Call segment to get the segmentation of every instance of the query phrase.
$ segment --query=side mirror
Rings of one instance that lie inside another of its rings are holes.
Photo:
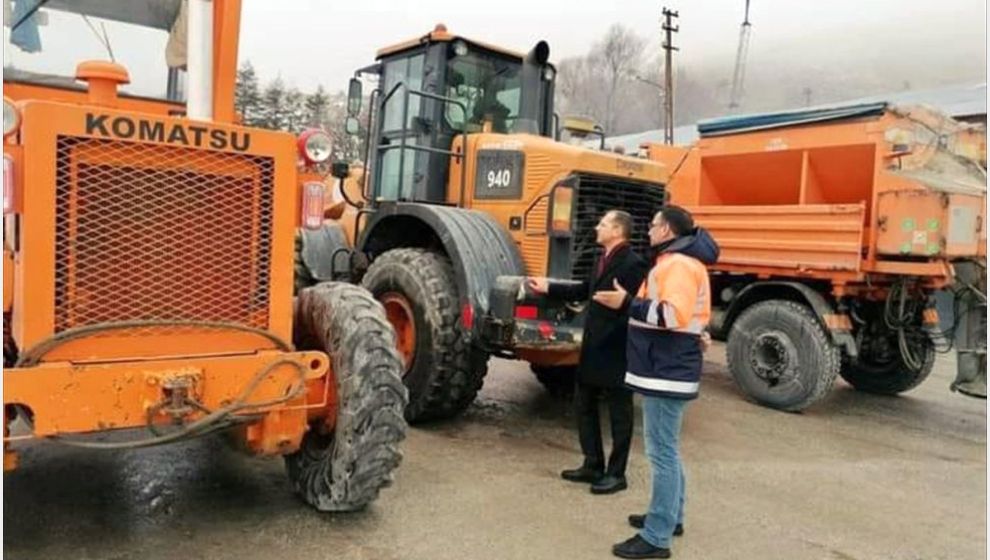
[[[359,122],[357,118],[353,116],[348,116],[345,121],[345,132],[351,136],[355,136],[359,134],[360,130],[360,126]]]
[[[362,105],[362,82],[357,78],[351,78],[348,89],[348,93],[347,112],[350,117],[357,117],[360,113]]]

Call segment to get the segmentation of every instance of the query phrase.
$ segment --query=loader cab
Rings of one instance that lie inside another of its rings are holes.
[[[377,64],[357,71],[355,76],[377,75],[378,83],[370,98],[371,110],[366,158],[371,168],[371,184],[367,194],[372,202],[401,201],[444,203],[448,200],[448,184],[457,184],[448,175],[452,158],[462,157],[464,135],[483,132],[553,136],[553,93],[555,70],[547,61],[549,49],[544,41],[526,55],[488,46],[449,34],[442,25],[422,38],[380,50]],[[361,105],[361,83],[356,76],[349,87],[349,107],[352,117],[356,117]],[[353,120],[350,129],[355,132],[357,123]]]

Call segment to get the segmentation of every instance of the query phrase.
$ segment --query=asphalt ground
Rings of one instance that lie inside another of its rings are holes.
[[[611,545],[632,535],[625,516],[644,509],[649,493],[649,468],[643,453],[639,409],[627,491],[608,496],[591,496],[586,486],[561,481],[558,471],[581,463],[569,402],[546,394],[522,362],[494,361],[480,398],[460,418],[412,428],[403,447],[405,459],[392,486],[366,512],[332,516],[311,511],[292,494],[280,459],[247,458],[218,437],[148,450],[111,453],[67,448],[50,443],[21,444],[20,469],[4,476],[4,554],[13,559],[286,559],[462,560],[609,559]],[[749,403],[735,388],[724,366],[724,349],[717,343],[708,355],[701,397],[688,408],[683,436],[688,491],[685,535],[674,542],[674,559],[985,559],[987,555],[986,403],[948,392],[955,364],[942,358],[929,381],[902,397],[888,398],[858,393],[842,382],[822,403],[802,414],[781,413]]]

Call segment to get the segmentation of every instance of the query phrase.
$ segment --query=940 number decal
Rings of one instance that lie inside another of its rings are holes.
[[[522,192],[522,180],[524,164],[524,155],[521,151],[503,150],[479,150],[477,157],[476,172],[474,187],[474,194],[476,199],[520,199]]]

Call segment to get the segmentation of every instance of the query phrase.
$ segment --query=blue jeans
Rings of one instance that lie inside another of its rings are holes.
[[[684,410],[689,401],[680,399],[645,396],[643,400],[644,434],[646,452],[652,468],[652,494],[643,529],[639,535],[655,547],[669,548],[676,524],[683,523],[684,496],[685,492],[684,471],[679,451],[679,441]]]

